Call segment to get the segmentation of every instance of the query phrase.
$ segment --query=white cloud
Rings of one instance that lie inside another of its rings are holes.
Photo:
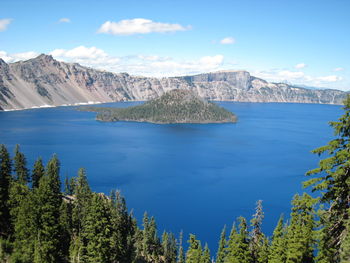
[[[60,18],[58,22],[61,23],[69,23],[72,21],[68,18],[61,18],[61,20]]]
[[[334,68],[333,71],[337,72],[342,71],[344,71],[344,68],[340,67],[336,67],[338,68]]]
[[[279,76],[283,79],[292,79],[292,80],[296,79],[300,79],[305,77],[305,74],[303,72],[297,71],[298,72],[292,71],[284,70],[279,72],[278,71],[278,76]]]
[[[304,63],[298,63],[300,64],[296,64],[295,67],[297,69],[301,69],[306,67],[307,65]]]
[[[315,80],[317,80],[321,82],[337,82],[342,80],[343,78],[339,76],[333,75],[329,75],[331,76],[325,76],[319,77]]]
[[[223,38],[220,42],[222,44],[234,44],[235,43],[235,39],[232,37],[225,37],[227,38]]]
[[[40,54],[38,53],[33,51],[17,53],[9,54],[8,53],[4,51],[0,51],[0,58],[2,58],[5,62],[10,63],[15,62],[21,60],[27,60],[38,56]]]
[[[190,30],[190,26],[185,27],[179,24],[174,24],[155,22],[151,20],[147,19],[139,18],[134,19],[126,20],[122,20],[118,22],[107,21],[99,28],[97,32],[102,33],[116,35],[123,35],[142,34],[146,34],[155,32],[160,33],[180,31]]]
[[[222,55],[206,56],[192,60],[179,60],[169,57],[163,57],[155,55],[138,55],[119,57],[112,56],[108,54],[103,50],[95,47],[90,47],[80,46],[69,50],[63,49],[53,50],[50,54],[56,59],[68,62],[76,62],[86,66],[93,67],[99,69],[115,72],[127,72],[135,75],[154,76],[158,77],[192,74],[219,70],[224,68],[224,58]]]
[[[12,19],[8,19],[8,18],[6,19],[0,19],[0,32],[3,31],[5,31],[10,23],[12,22]]]
[[[77,47],[69,50],[61,49],[56,49],[49,53],[55,57],[69,58],[72,59],[95,59],[103,57],[107,57],[107,53],[102,50],[95,47],[91,47],[79,46]]]
[[[289,83],[297,85],[305,85],[318,87],[339,88],[339,84],[343,79],[342,77],[334,75],[326,76],[315,76],[307,75],[303,72],[299,71],[293,71],[277,69],[273,69],[268,71],[258,71],[252,72],[252,76],[253,75],[272,82],[280,82]]]

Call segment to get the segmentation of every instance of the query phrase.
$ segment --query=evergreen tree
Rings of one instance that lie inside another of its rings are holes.
[[[270,251],[270,242],[268,238],[264,236],[261,246],[258,253],[257,262],[260,263],[268,263],[268,259]]]
[[[112,222],[113,228],[112,243],[112,247],[116,262],[131,262],[134,256],[134,246],[133,242],[134,234],[134,228],[133,221],[131,217],[128,213],[126,203],[124,198],[119,191],[112,191],[110,197],[110,201],[112,213]]]
[[[343,263],[350,263],[350,219],[348,219],[347,222],[346,226],[346,230],[344,232],[344,236],[342,239],[342,241],[340,247],[340,262]]]
[[[45,173],[45,169],[42,160],[41,156],[40,158],[38,158],[34,164],[34,167],[32,171],[32,188],[34,189],[39,187],[39,183],[41,178],[43,177]]]
[[[329,215],[330,215],[322,206],[318,211],[317,216],[319,217],[319,221],[317,226],[318,230],[316,231],[315,231],[317,242],[317,246],[318,254],[317,252],[316,262],[319,263],[338,263],[339,261],[339,257],[337,256],[337,252],[333,245],[331,241],[332,237],[329,236],[329,228],[331,227],[331,223],[329,219]]]
[[[252,256],[254,262],[258,262],[259,254],[260,256],[260,251],[262,248],[264,244],[265,237],[262,231],[262,223],[264,216],[262,205],[262,200],[258,200],[256,204],[256,211],[251,221],[252,231],[251,233],[250,248]]]
[[[210,252],[209,248],[206,242],[201,258],[201,263],[211,263]]]
[[[106,197],[100,194],[93,194],[90,207],[89,205],[87,216],[84,222],[82,236],[84,243],[83,255],[81,255],[81,262],[93,263],[96,262],[104,262],[106,263],[111,262],[112,255],[111,254],[111,239],[112,233],[111,214],[109,202]]]
[[[269,263],[284,263],[286,260],[286,251],[285,253],[287,241],[286,238],[286,230],[284,226],[284,221],[283,216],[282,214],[275,229],[273,233],[272,239],[268,260]]]
[[[196,236],[192,234],[190,234],[190,237],[188,241],[189,245],[189,247],[186,254],[186,263],[201,263],[202,251],[202,249],[200,241],[196,239]]]
[[[176,241],[175,236],[171,233],[164,232],[162,236],[162,240],[163,260],[161,260],[165,263],[176,263],[177,251],[176,245]]]
[[[15,173],[14,180],[17,181],[22,184],[27,184],[30,178],[29,177],[29,172],[26,166],[27,164],[26,159],[23,153],[20,152],[20,148],[18,144],[17,144],[15,148],[15,155],[13,159],[14,161],[14,169]]]
[[[46,263],[61,262],[64,253],[60,250],[61,234],[60,221],[59,223],[60,215],[60,209],[62,201],[62,196],[60,190],[60,182],[59,175],[60,163],[55,155],[49,162],[46,169],[46,176],[41,177],[39,184],[39,188],[37,189],[38,211],[39,218],[38,219],[38,231],[36,240],[34,262],[37,263]]]
[[[220,238],[218,250],[216,258],[216,263],[223,263],[225,262],[226,252],[226,225],[225,225],[221,233]]]
[[[179,247],[178,251],[179,251],[178,255],[178,259],[177,262],[180,263],[185,263],[185,258],[183,246],[183,231],[180,232],[179,241]]]
[[[61,231],[60,234],[60,248],[59,248],[62,252],[63,258],[65,262],[69,262],[69,256],[72,233],[72,204],[70,199],[68,199],[64,198],[60,208],[60,215],[59,222]]]
[[[249,249],[249,239],[247,226],[246,219],[240,216],[239,221],[240,221],[239,228],[239,232],[237,233],[235,225],[233,225],[230,236],[228,248],[227,247],[228,254],[227,254],[225,262],[230,263],[249,263],[253,260],[252,259]]]
[[[89,186],[85,171],[82,167],[78,172],[77,178],[71,178],[69,185],[68,190],[74,197],[73,201],[71,205],[71,233],[70,256],[72,263],[80,263],[85,250],[84,243],[81,235],[83,230],[84,219],[88,216],[88,210],[91,202],[92,194],[91,190]]]
[[[303,196],[295,195],[295,196],[292,202],[293,208],[292,206],[291,221],[287,233],[287,252],[286,263],[299,263],[310,262],[310,263],[314,261],[313,257],[314,253],[315,241],[314,231],[315,225],[314,216],[315,214],[314,209],[315,201],[312,197],[305,193],[304,192]]]
[[[350,217],[349,213],[350,201],[350,186],[349,182],[350,174],[350,98],[349,94],[347,98],[344,102],[344,114],[340,117],[339,121],[330,122],[330,125],[333,127],[336,138],[331,141],[326,145],[313,150],[313,153],[320,155],[326,153],[327,157],[319,162],[319,167],[308,172],[307,175],[319,175],[319,177],[313,178],[304,183],[304,187],[312,186],[312,191],[321,191],[321,202],[325,203],[329,206],[328,213],[328,224],[324,231],[327,231],[324,236],[328,237],[328,252],[333,251],[331,258],[334,258],[335,262],[339,261],[340,242],[345,230],[345,220]]]
[[[9,191],[11,179],[12,164],[9,153],[4,145],[0,145],[0,237],[7,238],[11,234],[11,230],[10,215],[8,203],[9,197]]]
[[[15,262],[32,263],[34,260],[34,255],[35,241],[37,230],[37,215],[36,208],[37,204],[35,203],[36,199],[35,194],[29,190],[30,189],[26,186],[21,185],[23,189],[22,190],[27,192],[23,196],[23,198],[18,205],[18,210],[14,224],[14,242],[13,246],[14,250],[11,256],[11,262]]]

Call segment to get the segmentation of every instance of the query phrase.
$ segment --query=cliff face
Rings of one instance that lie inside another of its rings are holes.
[[[253,77],[246,71],[230,71],[202,74],[191,76],[163,78],[162,79],[132,76],[125,73],[116,74],[84,67],[78,64],[70,64],[54,60],[51,56],[41,55],[36,58],[9,64],[0,59],[0,109],[6,110],[13,109],[20,109],[47,106],[72,105],[82,103],[91,103],[140,100],[149,100],[160,96],[167,91],[174,89],[184,89],[193,91],[203,98],[209,100],[252,102],[287,102],[341,104],[347,93],[336,90],[312,90],[281,84],[269,83],[261,79]]]

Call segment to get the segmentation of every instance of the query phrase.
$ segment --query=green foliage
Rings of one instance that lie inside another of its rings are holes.
[[[111,262],[111,240],[112,234],[111,213],[108,202],[109,202],[105,196],[98,194],[93,194],[93,195],[83,227],[82,237],[84,241],[85,251],[84,255],[82,255],[82,262]]]
[[[317,200],[313,199],[312,197],[305,193],[304,192],[303,196],[295,195],[293,200],[292,205],[291,221],[287,231],[287,242],[286,263],[295,263],[314,262],[315,235],[314,230],[315,226],[315,222],[314,218],[315,214],[314,207]]]
[[[37,159],[34,165],[34,167],[32,173],[32,188],[38,188],[39,186],[40,179],[44,176],[45,172],[44,166],[42,160],[41,156],[40,158]]]
[[[18,184],[22,189],[23,193],[22,198],[19,202],[14,223],[14,247],[13,252],[11,256],[11,262],[17,262],[30,263],[34,261],[34,257],[35,243],[37,237],[36,233],[38,228],[38,215],[36,210],[37,206],[35,193],[30,191],[29,187]]]
[[[183,90],[173,90],[164,94],[159,98],[145,103],[142,105],[125,108],[95,108],[97,107],[81,108],[84,110],[98,112],[97,116],[97,120],[106,121],[136,121],[158,123],[195,123],[236,122],[236,116],[223,108],[213,103],[205,101],[196,95],[189,91]]]
[[[180,263],[185,263],[185,258],[183,246],[183,231],[180,232],[179,243],[179,247],[178,251],[179,251],[178,255],[178,259],[177,262]]]
[[[284,263],[286,260],[286,249],[287,245],[286,233],[287,231],[283,221],[283,215],[282,215],[279,220],[277,225],[273,233],[272,240],[269,253],[268,260],[269,263]]]
[[[177,254],[176,241],[175,236],[171,233],[164,232],[162,236],[162,240],[163,260],[164,263],[176,263]]]
[[[40,179],[39,186],[36,192],[37,193],[38,213],[38,225],[35,252],[35,256],[34,263],[44,263],[57,262],[61,260],[63,252],[60,250],[60,246],[61,238],[60,240],[61,229],[59,220],[60,218],[60,209],[62,201],[62,196],[60,190],[59,167],[60,169],[59,161],[55,155],[49,162],[46,169],[46,175]]]
[[[227,254],[227,256],[225,262],[230,263],[250,263],[252,260],[251,254],[249,250],[249,238],[247,224],[246,220],[244,217],[240,217],[239,220],[240,224],[239,225],[239,232],[237,232],[235,225],[234,223],[231,231],[230,236],[228,243]]]
[[[8,204],[10,183],[12,179],[11,176],[12,168],[12,164],[9,153],[4,145],[0,145],[0,238],[7,238],[11,233],[10,213]]]
[[[350,219],[348,219],[346,225],[346,229],[344,232],[344,236],[342,237],[342,241],[340,247],[340,262],[343,263],[350,263]]]
[[[199,262],[204,263],[211,263],[210,252],[208,245],[206,244],[201,257],[201,261]]]
[[[262,223],[264,216],[262,205],[262,200],[258,200],[256,204],[256,211],[251,221],[252,230],[251,234],[250,247],[252,257],[254,262],[258,262],[260,257],[261,251],[266,244],[265,241],[265,237],[262,231]]]
[[[319,167],[308,172],[307,175],[311,176],[318,175],[304,183],[305,187],[311,186],[313,191],[321,191],[321,202],[325,203],[329,206],[328,213],[327,225],[323,231],[328,231],[324,235],[328,237],[328,252],[333,251],[332,259],[339,257],[339,251],[341,242],[341,238],[344,234],[345,228],[345,220],[350,217],[349,213],[350,201],[350,98],[349,94],[347,98],[344,102],[344,113],[338,121],[330,122],[330,125],[333,127],[336,138],[332,140],[326,145],[312,151],[318,155],[327,154],[327,157],[319,162]]]
[[[225,225],[221,233],[220,238],[217,254],[216,259],[216,263],[223,263],[225,262],[226,254],[226,243],[227,245],[226,236],[226,225]]]
[[[14,180],[17,181],[22,184],[27,184],[30,178],[29,177],[29,172],[26,166],[27,166],[26,158],[25,158],[24,154],[20,152],[19,145],[17,144],[15,148],[14,165],[14,169],[15,173]]]
[[[197,240],[195,235],[191,234],[190,233],[190,237],[188,241],[189,247],[186,254],[186,263],[201,263],[202,251],[201,242],[198,240]]]

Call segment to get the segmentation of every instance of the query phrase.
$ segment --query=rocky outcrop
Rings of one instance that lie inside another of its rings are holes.
[[[252,76],[247,71],[225,71],[180,77],[160,78],[161,79],[133,76],[123,72],[117,74],[93,69],[76,64],[70,64],[57,61],[50,56],[42,54],[36,58],[9,64],[0,59],[0,107],[4,110],[66,105],[85,104],[120,101],[149,100],[160,96],[167,91],[174,89],[181,89],[190,90],[207,100],[253,102],[286,102],[309,103],[341,104],[347,93],[337,90],[312,90],[279,83],[271,83]]]

